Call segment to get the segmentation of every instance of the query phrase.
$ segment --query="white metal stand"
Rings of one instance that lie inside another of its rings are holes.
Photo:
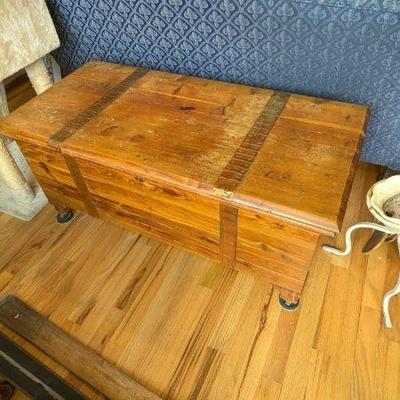
[[[399,273],[397,282],[395,286],[384,295],[383,303],[382,308],[383,306],[383,316],[385,325],[388,329],[392,327],[392,323],[390,318],[389,307],[389,303],[391,298],[396,295],[400,293],[400,273]],[[397,244],[399,253],[400,255],[400,235],[398,235],[397,238]]]
[[[397,235],[397,243],[399,254],[400,256],[400,228],[398,229],[374,223],[366,222],[353,225],[348,229],[345,235],[345,250],[340,250],[334,247],[326,245],[322,246],[323,250],[330,253],[340,256],[344,256],[350,254],[352,247],[352,234],[355,230],[363,228],[372,229],[377,230],[384,233],[392,235]],[[400,272],[398,278],[396,285],[384,295],[383,302],[382,306],[383,316],[385,327],[390,328],[392,327],[392,323],[390,318],[389,305],[391,298],[400,293]]]

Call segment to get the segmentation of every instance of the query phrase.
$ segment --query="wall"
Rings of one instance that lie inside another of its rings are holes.
[[[49,0],[48,4],[62,42],[62,48],[55,54],[65,74],[91,59],[100,59],[255,85],[367,104],[372,108],[372,114],[362,154],[364,160],[400,169],[400,1],[396,0],[216,0],[136,0]]]

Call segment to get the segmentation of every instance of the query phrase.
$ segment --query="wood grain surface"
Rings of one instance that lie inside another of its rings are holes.
[[[67,333],[71,335],[165,400],[222,400],[229,399],[252,400],[356,400],[394,400],[398,398],[400,378],[400,298],[394,298],[391,307],[394,329],[385,329],[381,317],[382,295],[395,284],[399,268],[399,259],[395,244],[386,244],[367,255],[360,254],[370,232],[360,232],[356,235],[353,254],[341,259],[321,251],[320,245],[328,242],[321,240],[312,258],[308,278],[299,309],[291,313],[283,311],[278,304],[278,292],[268,284],[247,274],[224,268],[206,259],[127,231],[100,220],[81,214],[68,225],[56,224],[54,209],[47,207],[29,223],[0,214],[0,299],[12,293]],[[359,164],[343,226],[371,218],[363,200],[378,173],[377,168],[371,165]],[[0,324],[0,331],[12,338],[91,399],[104,400],[102,396],[5,326]],[[343,245],[343,237],[339,236],[338,245]]]
[[[39,181],[42,188],[48,198],[52,201],[61,204],[66,204],[75,209],[85,212],[89,212],[86,206],[82,195],[75,182],[63,155],[49,147],[18,140],[18,144],[21,150],[28,161],[32,170]]]
[[[363,106],[304,96],[274,92],[269,90],[151,70],[146,73],[133,67],[91,61],[37,98],[33,99],[0,122],[0,133],[24,141],[50,146],[60,146],[50,139],[59,136],[61,132],[70,132],[62,137],[62,151],[72,157],[89,160],[135,173],[138,169],[195,192],[201,187],[203,192],[210,195],[228,167],[228,174],[239,174],[241,182],[228,202],[238,207],[245,207],[318,230],[327,233],[335,233],[339,231],[347,198],[347,191],[357,159],[354,155],[359,151],[368,113],[367,107]],[[277,110],[267,108],[281,95],[285,100]],[[244,169],[248,157],[250,162]]]

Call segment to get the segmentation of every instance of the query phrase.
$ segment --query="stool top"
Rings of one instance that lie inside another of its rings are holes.
[[[59,47],[60,43],[53,23],[44,0],[27,1],[25,0],[0,0],[0,7],[0,81],[1,81],[41,58],[55,49]]]
[[[95,161],[116,168],[143,174],[209,196],[219,197],[223,202],[265,213],[271,213],[279,217],[324,233],[337,233],[340,228],[369,112],[365,106],[334,101],[151,70],[99,62],[90,62],[41,95],[33,99],[0,122],[0,133],[24,141],[53,147],[70,156]]]

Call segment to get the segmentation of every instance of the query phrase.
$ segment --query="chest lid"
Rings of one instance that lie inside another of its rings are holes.
[[[39,145],[52,146],[56,150],[74,157],[88,159],[116,168],[152,176],[193,191],[199,191],[237,206],[253,209],[261,213],[271,213],[281,218],[327,233],[337,233],[340,227],[369,111],[365,106],[186,76],[158,71],[98,62],[93,62],[83,66],[43,94],[33,99],[0,122],[0,133]]]

